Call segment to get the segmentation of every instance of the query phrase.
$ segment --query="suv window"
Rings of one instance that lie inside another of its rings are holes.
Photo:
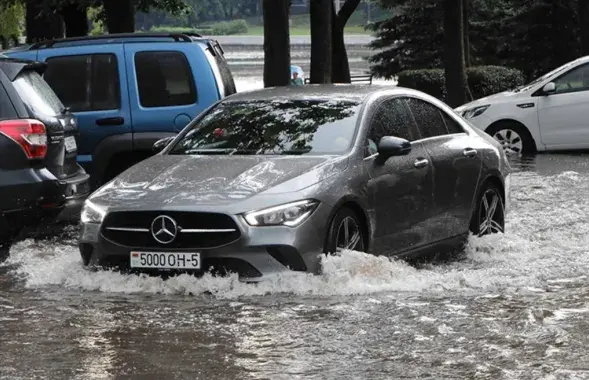
[[[195,84],[191,69],[187,59],[183,53],[172,51],[146,51],[135,54],[135,62],[140,104],[144,107],[166,107],[173,106],[188,105],[196,103],[197,97]]]
[[[463,128],[460,124],[444,111],[440,111],[441,114],[446,126],[447,130],[449,134],[464,133],[465,133],[464,129]]]
[[[555,85],[557,94],[564,93],[569,93],[574,92],[585,91],[589,90],[589,64],[586,64],[571,70],[554,80]]]
[[[0,120],[14,119],[19,118],[13,104],[6,91],[2,83],[0,83]]]
[[[422,138],[428,138],[438,136],[447,135],[448,131],[438,108],[432,104],[417,98],[407,98],[407,102],[414,117]]]
[[[113,54],[94,54],[90,55],[80,55],[55,57],[47,59],[48,67],[44,74],[44,78],[64,104],[75,112],[114,110],[120,108],[120,87],[117,57]]]
[[[393,136],[403,138],[409,141],[415,140],[412,127],[413,123],[411,116],[402,98],[387,99],[379,105],[372,117],[367,137],[367,155],[374,155],[377,151],[377,145],[382,137],[387,136]]]
[[[61,114],[64,109],[62,102],[50,87],[37,72],[31,70],[27,70],[18,75],[14,80],[13,85],[23,102],[30,108],[33,113],[48,116],[57,116]]]

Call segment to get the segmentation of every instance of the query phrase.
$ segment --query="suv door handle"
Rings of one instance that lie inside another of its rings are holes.
[[[463,150],[463,155],[467,157],[473,157],[477,155],[477,150],[471,148],[467,148]]]
[[[114,126],[123,125],[125,121],[123,117],[114,117],[110,118],[106,118],[98,119],[96,121],[96,125],[101,126]]]
[[[415,168],[422,168],[426,167],[429,163],[430,162],[426,159],[416,159],[414,163]]]

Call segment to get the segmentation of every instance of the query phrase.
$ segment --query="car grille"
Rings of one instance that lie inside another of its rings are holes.
[[[114,212],[107,215],[104,221],[102,231],[103,237],[116,244],[133,248],[186,249],[203,249],[220,247],[237,241],[241,235],[239,228],[233,219],[229,215],[215,213],[164,211],[138,211],[134,212]],[[157,241],[152,234],[151,225],[155,218],[163,215],[172,218],[178,227],[175,239],[167,244],[163,244]]]

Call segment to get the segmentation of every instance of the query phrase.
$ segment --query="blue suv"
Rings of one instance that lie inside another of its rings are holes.
[[[154,154],[152,148],[155,142],[163,138],[174,136],[201,112],[221,99],[236,92],[234,80],[224,56],[224,51],[217,41],[195,34],[136,33],[132,34],[118,34],[60,39],[20,46],[3,52],[6,56],[43,62],[49,65],[43,76],[65,106],[77,117],[80,133],[77,138],[78,152],[78,162],[90,173],[93,188],[103,184],[134,164]]]

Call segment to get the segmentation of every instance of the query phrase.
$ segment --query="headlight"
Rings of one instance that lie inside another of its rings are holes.
[[[291,227],[298,225],[308,218],[318,206],[320,202],[313,200],[302,200],[265,209],[249,212],[244,215],[245,220],[252,226],[270,226],[283,225]]]
[[[491,105],[482,105],[484,106],[479,106],[472,108],[468,109],[462,113],[462,116],[467,119],[470,119],[478,116],[485,112],[490,106]]]
[[[104,209],[100,208],[89,200],[86,200],[82,209],[80,218],[82,223],[97,223],[97,224],[101,223],[104,218],[106,213]]]

